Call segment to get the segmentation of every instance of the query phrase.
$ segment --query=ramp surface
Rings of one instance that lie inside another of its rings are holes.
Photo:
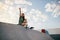
[[[19,25],[12,24],[4,23],[0,22],[0,40],[53,40],[50,36],[37,31],[29,29],[25,29],[25,28]]]

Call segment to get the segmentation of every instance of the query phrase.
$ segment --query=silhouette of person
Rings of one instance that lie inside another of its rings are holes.
[[[20,13],[19,18],[19,25],[21,25],[25,19],[25,17],[24,13],[21,13],[21,8],[19,8]]]
[[[21,8],[19,8],[20,13],[19,18],[19,25],[21,25],[27,29],[33,29],[35,27],[30,27],[32,28],[27,27],[27,19],[25,19],[25,17],[24,13],[21,13]]]
[[[40,31],[43,33],[49,34],[47,30],[43,29]]]

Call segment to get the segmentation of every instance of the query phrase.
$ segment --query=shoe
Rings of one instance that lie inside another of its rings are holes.
[[[35,27],[30,27],[30,29],[33,29]]]

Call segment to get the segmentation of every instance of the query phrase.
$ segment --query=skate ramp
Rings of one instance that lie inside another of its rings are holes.
[[[14,24],[4,23],[0,22],[0,40],[54,40],[48,35],[34,30],[29,29],[25,29],[25,28],[19,25]]]

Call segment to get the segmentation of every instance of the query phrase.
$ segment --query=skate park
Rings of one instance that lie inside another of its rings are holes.
[[[3,40],[55,40],[53,38],[48,35],[45,34],[37,31],[36,30],[26,29],[23,27],[19,25],[14,24],[4,23],[0,22],[0,39]]]
[[[48,1],[44,0],[0,0],[0,40],[60,40],[60,0],[46,0]],[[22,13],[23,15],[24,16],[21,15]]]

